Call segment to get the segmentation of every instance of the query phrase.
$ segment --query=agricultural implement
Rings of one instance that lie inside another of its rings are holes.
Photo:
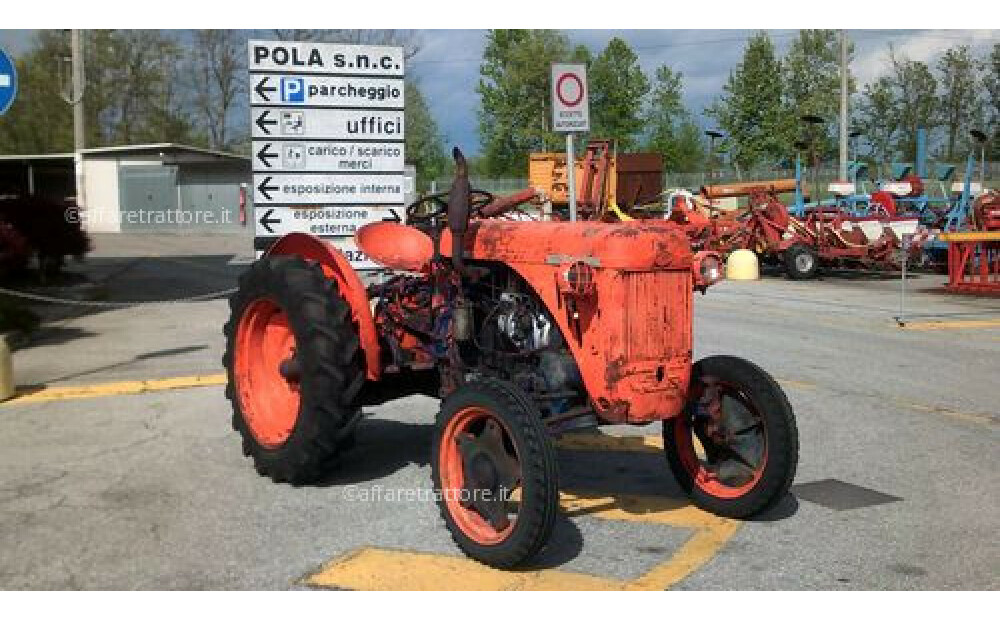
[[[670,222],[562,222],[508,221],[501,218],[534,192],[498,200],[469,186],[465,161],[456,148],[456,177],[449,194],[431,196],[408,209],[408,225],[382,221],[361,227],[355,239],[364,252],[388,270],[387,280],[366,286],[338,250],[316,238],[296,232],[281,239],[241,277],[239,290],[231,297],[225,357],[234,425],[258,471],[278,482],[305,483],[321,479],[349,446],[365,407],[417,392],[442,398],[431,451],[432,476],[442,517],[459,547],[471,557],[499,568],[528,562],[548,541],[558,508],[558,478],[551,438],[562,432],[601,425],[661,422],[666,459],[680,486],[699,507],[727,517],[750,517],[776,504],[787,492],[797,467],[798,441],[793,411],[777,382],[752,362],[724,355],[692,361],[692,295],[719,280],[722,266],[714,252],[693,253],[682,229]]]

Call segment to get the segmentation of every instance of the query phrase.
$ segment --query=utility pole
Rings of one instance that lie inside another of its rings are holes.
[[[841,88],[839,140],[839,180],[847,181],[848,139],[848,90],[849,86],[848,63],[848,43],[846,30],[841,30],[840,34],[841,58]]]
[[[64,100],[73,108],[74,136],[74,163],[76,187],[76,203],[78,210],[82,213],[85,206],[85,193],[84,172],[82,152],[85,148],[85,119],[84,100],[85,80],[83,42],[82,31],[73,28],[70,32],[71,42],[71,86],[63,95]]]

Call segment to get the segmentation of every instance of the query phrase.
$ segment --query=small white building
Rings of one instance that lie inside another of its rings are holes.
[[[182,230],[225,233],[245,230],[241,222],[241,186],[249,186],[252,174],[249,157],[183,145],[166,143],[89,149],[82,151],[82,165],[84,180],[81,219],[89,232],[165,232]],[[0,155],[0,194],[18,194],[37,195],[57,200],[75,201],[74,157],[72,153],[38,155]],[[252,204],[245,206],[246,219],[252,218]]]

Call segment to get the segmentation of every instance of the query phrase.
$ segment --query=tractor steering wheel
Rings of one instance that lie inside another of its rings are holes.
[[[407,223],[427,224],[446,214],[448,209],[448,197],[450,192],[441,192],[421,197],[406,207]],[[470,213],[474,215],[485,206],[494,201],[494,196],[485,190],[473,189],[470,192]],[[419,209],[425,202],[432,205],[428,211],[420,213]]]

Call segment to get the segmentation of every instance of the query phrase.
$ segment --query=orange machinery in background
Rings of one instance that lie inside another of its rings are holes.
[[[575,163],[575,180],[578,212],[583,220],[601,216],[609,204],[634,205],[658,201],[662,192],[663,172],[663,157],[657,153],[616,153],[612,140],[593,140],[588,142],[583,154]],[[566,206],[569,201],[566,153],[531,153],[529,163],[529,182],[531,187],[541,193],[554,206]]]

